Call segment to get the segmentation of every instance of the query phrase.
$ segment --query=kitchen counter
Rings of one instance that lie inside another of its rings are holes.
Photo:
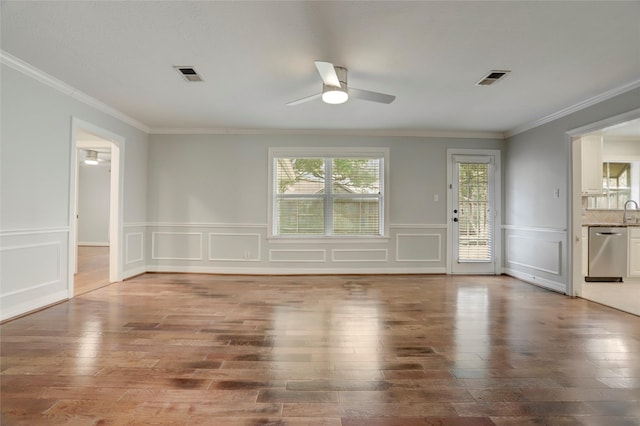
[[[638,222],[633,222],[624,224],[622,223],[605,223],[596,222],[592,223],[583,223],[582,226],[593,226],[614,227],[640,227],[640,223]]]

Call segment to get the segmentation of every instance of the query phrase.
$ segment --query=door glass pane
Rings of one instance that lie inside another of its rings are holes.
[[[491,226],[489,214],[489,164],[483,163],[459,163],[459,191],[458,198],[459,202],[458,225],[459,229],[458,238],[458,261],[463,262],[491,262]]]

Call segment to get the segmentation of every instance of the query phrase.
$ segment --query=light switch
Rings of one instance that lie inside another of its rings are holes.
[[[433,199],[434,202],[438,202],[439,200],[439,196],[438,194],[434,194]]]

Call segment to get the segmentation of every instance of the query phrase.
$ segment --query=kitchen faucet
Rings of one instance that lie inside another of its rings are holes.
[[[629,200],[625,202],[624,206],[623,223],[627,223],[629,219],[627,216],[627,209],[629,204],[631,203],[635,204],[635,208],[637,211],[639,207],[637,202],[633,200]]]

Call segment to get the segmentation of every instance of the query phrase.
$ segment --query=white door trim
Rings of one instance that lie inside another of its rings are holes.
[[[109,234],[110,247],[109,268],[109,282],[117,282],[122,280],[123,272],[123,266],[121,261],[123,225],[123,216],[124,150],[125,138],[110,131],[72,116],[71,126],[70,178],[69,197],[69,237],[68,246],[69,250],[68,298],[72,298],[74,294],[74,275],[76,271],[77,257],[77,223],[76,218],[77,212],[78,176],[79,175],[77,137],[80,130],[88,132],[108,141],[111,145],[111,172],[110,195]]]
[[[452,222],[453,218],[452,213],[453,208],[452,204],[453,200],[452,193],[454,171],[453,166],[453,157],[466,155],[473,156],[489,156],[493,158],[494,169],[495,211],[493,234],[492,236],[494,244],[494,274],[499,275],[502,271],[502,240],[501,223],[502,225],[501,210],[502,205],[501,196],[502,191],[501,178],[501,154],[500,150],[486,149],[447,149],[447,210],[446,214],[447,222],[447,251],[446,274],[453,274],[453,263],[454,239]]]

